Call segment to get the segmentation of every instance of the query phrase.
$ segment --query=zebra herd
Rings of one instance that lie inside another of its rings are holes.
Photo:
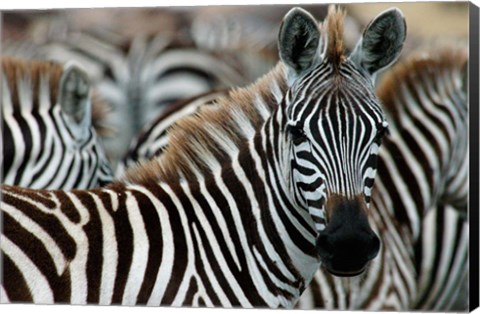
[[[91,66],[11,59],[2,59],[2,170],[2,232],[0,244],[3,269],[0,302],[197,306],[395,310],[460,310],[468,307],[468,296],[463,293],[468,280],[468,119],[466,49],[452,46],[426,48],[410,55],[393,65],[400,55],[407,34],[403,14],[396,8],[379,13],[367,26],[348,55],[343,38],[345,12],[332,6],[323,22],[319,22],[305,9],[293,8],[284,17],[278,33],[278,61],[267,74],[243,88],[243,79],[228,84],[218,68],[210,68],[198,95],[180,94],[187,98],[155,114],[147,105],[133,130],[141,129],[115,171],[108,161],[91,115],[98,101],[93,94],[95,89],[112,104],[118,92],[139,88],[152,88],[125,94],[168,104],[181,96],[166,96],[154,88],[164,76],[172,85],[193,63],[178,64],[176,70],[158,70],[171,60],[198,61],[197,66],[212,65],[189,47],[181,49],[158,37],[150,42],[156,51],[147,55],[154,60],[138,74],[133,68],[104,64],[120,60],[101,53],[104,58],[93,63],[108,80],[89,79]],[[91,52],[71,47],[80,43],[73,41],[58,49],[91,56]],[[196,85],[206,70],[192,70]],[[111,86],[117,74],[125,85]],[[147,116],[158,115],[145,125]],[[168,89],[183,88],[180,83]]]

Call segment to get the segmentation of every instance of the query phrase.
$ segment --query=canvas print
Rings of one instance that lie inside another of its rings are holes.
[[[463,312],[478,306],[478,256],[469,249],[472,229],[478,233],[478,209],[470,206],[469,118],[474,99],[468,95],[473,82],[478,82],[478,73],[468,69],[479,43],[470,39],[474,6],[467,2],[422,2],[414,3],[315,4],[65,9],[28,11],[12,10],[2,11],[1,64],[2,183],[1,190],[1,303],[248,308],[281,308],[331,310]]]

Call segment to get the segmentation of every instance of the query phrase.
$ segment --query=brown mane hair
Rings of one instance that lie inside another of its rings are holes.
[[[462,71],[466,70],[466,64],[468,60],[468,51],[466,47],[458,47],[458,43],[439,43],[432,44],[427,48],[415,50],[404,59],[387,72],[380,82],[377,89],[377,94],[383,105],[386,111],[390,113],[396,122],[400,119],[399,115],[402,108],[397,100],[403,100],[404,94],[402,87],[410,90],[422,83],[424,87],[426,83],[435,86],[443,86],[444,92],[448,93],[448,88],[453,88],[463,77]],[[448,85],[444,84],[448,81]]]
[[[326,57],[329,61],[333,63],[336,69],[345,59],[345,52],[343,35],[344,33],[344,25],[345,11],[333,5],[332,4],[329,8],[327,17],[325,22],[326,26],[327,36],[328,42],[327,44]]]
[[[161,156],[129,168],[126,172],[122,180],[130,183],[147,184],[152,182],[162,181],[172,183],[178,182],[183,177],[188,179],[195,177],[195,171],[202,173],[210,172],[209,161],[214,160],[222,161],[229,158],[221,148],[222,144],[237,146],[249,140],[242,135],[247,121],[257,131],[265,121],[260,113],[261,109],[256,104],[256,97],[261,98],[266,105],[266,109],[271,113],[277,106],[270,84],[276,84],[281,91],[286,90],[285,69],[283,64],[279,63],[276,67],[253,84],[245,88],[232,89],[226,96],[218,98],[212,106],[203,107],[198,114],[181,119],[173,126],[169,134],[169,145]]]
[[[32,90],[33,108],[34,110],[38,109],[39,104],[37,100],[39,96],[41,78],[48,79],[49,87],[50,102],[52,106],[56,104],[58,95],[58,86],[63,70],[62,65],[48,61],[25,61],[13,58],[2,58],[2,70],[11,94],[12,104],[14,109],[22,109],[18,95],[18,88],[17,84],[20,79],[30,79]]]

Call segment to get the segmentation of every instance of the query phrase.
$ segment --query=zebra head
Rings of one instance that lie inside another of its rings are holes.
[[[308,211],[313,220],[317,234],[316,249],[324,267],[334,275],[351,276],[362,273],[369,261],[377,255],[380,247],[380,241],[369,225],[368,218],[370,195],[376,171],[376,161],[380,143],[388,127],[382,108],[374,92],[375,75],[382,69],[386,68],[398,58],[404,42],[406,30],[403,14],[397,9],[387,10],[374,19],[366,28],[364,34],[349,57],[345,56],[342,39],[343,34],[343,13],[332,7],[326,21],[319,25],[311,15],[302,9],[294,8],[284,18],[279,35],[279,45],[280,57],[286,67],[288,90],[282,102],[285,141],[288,148],[288,158],[290,165],[290,185],[297,205]]]
[[[1,115],[3,127],[2,139],[4,147],[2,183],[38,189],[76,189],[92,188],[112,181],[110,165],[98,140],[92,122],[97,115],[92,116],[92,105],[89,80],[87,74],[75,64],[62,65],[55,62],[32,60],[27,60],[5,57],[1,59],[0,77],[2,82]]]

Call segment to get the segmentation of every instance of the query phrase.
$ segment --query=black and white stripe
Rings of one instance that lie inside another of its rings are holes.
[[[117,166],[116,171],[116,177],[120,178],[127,168],[131,167],[138,163],[149,160],[162,154],[168,144],[168,133],[173,125],[179,120],[185,117],[197,114],[203,105],[214,105],[216,99],[227,95],[228,90],[224,90],[212,91],[183,100],[171,106],[143,127],[137,135],[131,141],[129,149]]]
[[[1,107],[2,119],[2,183],[26,187],[46,189],[56,189],[91,188],[112,182],[112,170],[92,124],[92,107],[88,77],[80,68],[72,64],[62,65],[46,62],[22,61],[18,59],[4,59],[2,61],[2,103]]]
[[[92,82],[100,97],[113,107],[106,119],[106,123],[117,132],[114,137],[106,137],[104,141],[109,158],[116,163],[126,151],[133,136],[155,116],[177,101],[214,89],[245,85],[268,71],[278,60],[277,56],[261,54],[256,51],[240,51],[233,48],[203,46],[199,41],[209,39],[195,33],[196,23],[178,13],[170,12],[170,19],[180,19],[175,23],[186,23],[177,30],[172,31],[159,29],[155,32],[147,31],[143,32],[139,31],[133,36],[127,36],[104,25],[89,28],[72,25],[67,21],[62,20],[60,15],[56,21],[44,26],[47,30],[33,47],[35,53],[28,53],[35,58],[66,62],[74,60],[83,66],[92,78]],[[5,47],[11,51],[18,51],[13,47]],[[161,10],[158,18],[162,19]],[[114,15],[112,19],[121,18]],[[138,22],[132,19],[131,23]]]
[[[441,311],[466,309],[467,295],[458,291],[465,291],[468,273],[467,265],[468,221],[466,216],[468,191],[467,180],[468,164],[465,160],[468,153],[467,128],[467,99],[465,75],[465,54],[462,48],[426,47],[407,57],[391,74],[387,72],[378,89],[382,102],[387,108],[387,118],[393,125],[379,152],[379,171],[374,189],[372,180],[367,179],[376,174],[375,168],[364,165],[368,170],[365,177],[365,197],[372,200],[373,206],[379,214],[373,215],[373,222],[383,242],[383,247],[367,275],[362,279],[352,279],[348,280],[336,278],[323,271],[317,272],[311,284],[302,296],[297,307],[302,308],[385,310],[411,310],[416,309]],[[207,103],[212,102],[211,97],[222,97],[213,93],[185,101],[174,108],[167,115],[158,117],[138,138],[124,162],[129,166],[162,155],[168,144],[168,131],[176,121],[199,112],[203,101]],[[318,213],[318,222],[323,223],[324,214]],[[380,146],[377,140],[377,146],[372,146],[371,152],[375,153]],[[315,182],[315,171],[312,176],[311,182]],[[402,71],[411,73],[402,76]]]
[[[285,16],[279,38],[282,62],[266,76],[250,87],[233,91],[198,116],[178,124],[172,134],[172,143],[161,157],[128,172],[123,180],[103,188],[67,192],[34,190],[4,186],[1,206],[5,224],[0,243],[4,260],[1,300],[43,303],[63,302],[74,303],[176,305],[292,307],[321,264],[330,271],[347,275],[363,271],[378,252],[378,240],[369,226],[365,187],[369,185],[377,144],[386,126],[383,111],[373,91],[372,77],[379,68],[369,62],[388,64],[397,57],[404,39],[404,21],[399,10],[390,10],[377,17],[376,22],[393,21],[388,29],[368,28],[364,35],[387,40],[395,35],[395,50],[377,51],[371,41],[346,59],[324,52],[320,38],[327,36],[308,12],[295,7]],[[333,9],[326,21],[331,28],[340,27],[341,14]],[[319,223],[315,210],[325,208],[325,227]],[[352,252],[357,260],[352,264],[344,253]],[[317,180],[311,172],[324,171]],[[349,169],[339,175],[333,169]],[[354,138],[342,136],[347,130]],[[335,244],[330,248],[324,246],[325,242]]]
[[[390,126],[390,135],[384,139],[378,160],[378,173],[372,193],[372,205],[380,215],[374,215],[374,225],[381,230],[381,237],[384,244],[379,257],[382,262],[377,271],[371,271],[360,281],[352,281],[347,285],[335,283],[335,278],[320,272],[300,300],[299,307],[306,308],[319,307],[329,309],[402,310],[464,311],[468,307],[468,237],[469,233],[467,211],[468,185],[467,84],[465,80],[467,56],[465,48],[434,46],[421,48],[386,75],[377,90],[384,105]],[[369,282],[383,283],[369,290]],[[327,282],[336,284],[330,289],[325,288]]]

